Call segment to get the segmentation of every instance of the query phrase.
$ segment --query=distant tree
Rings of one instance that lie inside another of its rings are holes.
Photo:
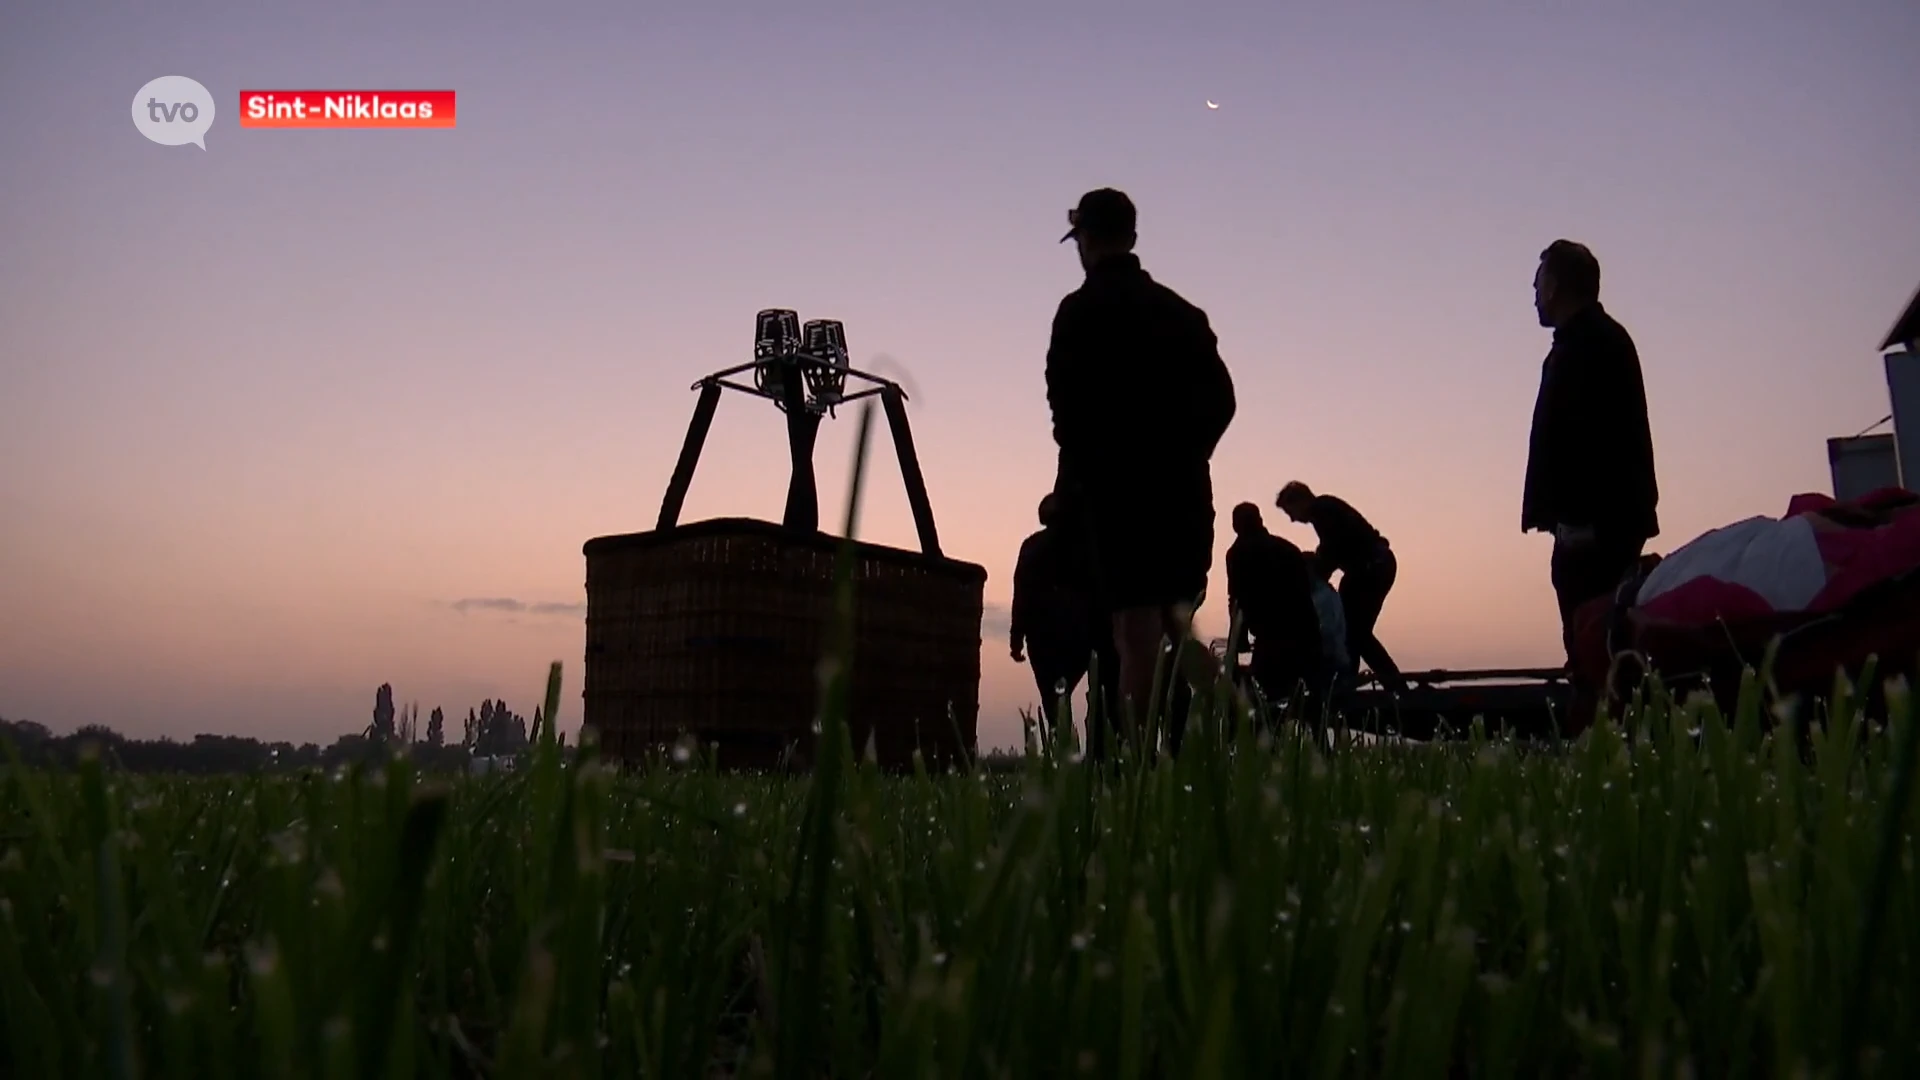
[[[372,722],[364,736],[378,742],[390,742],[396,737],[395,718],[395,708],[390,684],[383,683],[377,690]]]
[[[127,741],[124,736],[103,725],[89,724],[78,729],[71,738],[75,748],[88,743],[96,744],[103,752],[115,752]]]
[[[370,728],[368,733],[343,735],[321,752],[321,765],[329,769],[345,765],[377,761],[385,752],[384,742],[370,735]]]
[[[465,733],[462,742],[462,746],[470,750],[476,750],[481,732],[481,726],[474,709],[470,708],[468,716],[465,721]]]
[[[477,708],[474,739],[471,749],[475,757],[490,756],[497,752],[495,735],[493,729],[493,717],[494,707],[491,699],[487,699]]]
[[[393,753],[391,745],[371,737],[371,727],[341,737],[324,749],[316,744],[266,743],[244,736],[200,734],[185,742],[167,738],[148,740],[127,737],[104,726],[94,724],[67,735],[54,735],[40,724],[0,721],[0,736],[12,743],[24,762],[33,767],[64,769],[76,766],[89,746],[94,749],[108,768],[140,773],[218,775],[292,771],[382,761]],[[470,755],[460,747],[432,748],[417,745],[408,751],[416,766],[428,770],[464,771]]]
[[[10,721],[0,718],[0,735],[3,735],[24,753],[31,749],[41,747],[53,738],[51,731],[43,725],[29,721]]]
[[[484,700],[478,710],[479,722],[478,736],[474,750],[475,756],[496,756],[507,752],[505,732],[496,715],[503,709],[491,699]]]
[[[488,699],[479,708],[477,718],[478,731],[472,750],[474,756],[509,756],[528,745],[528,732],[526,719],[514,713],[505,702]]]
[[[426,733],[426,739],[429,746],[435,749],[441,748],[444,744],[444,716],[443,711],[440,707],[436,707],[430,712]]]

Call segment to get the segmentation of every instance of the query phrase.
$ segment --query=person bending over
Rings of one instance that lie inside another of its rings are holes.
[[[1375,634],[1376,624],[1397,575],[1397,561],[1385,537],[1348,503],[1334,496],[1314,493],[1305,483],[1294,480],[1281,489],[1275,504],[1295,522],[1312,524],[1319,541],[1315,554],[1317,562],[1329,575],[1336,570],[1342,573],[1338,591],[1347,625],[1350,655],[1357,661],[1365,661],[1384,689],[1398,694],[1406,688],[1398,667]]]

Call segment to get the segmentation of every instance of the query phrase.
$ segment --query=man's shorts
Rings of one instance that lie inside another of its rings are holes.
[[[1145,484],[1129,488],[1119,478],[1097,486],[1089,485],[1080,492],[1082,539],[1098,599],[1107,612],[1195,603],[1203,593],[1213,560],[1214,518],[1210,480],[1203,474],[1181,485]]]

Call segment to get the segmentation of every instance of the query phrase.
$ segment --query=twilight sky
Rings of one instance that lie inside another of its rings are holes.
[[[1545,539],[1517,532],[1527,422],[1547,339],[1529,307],[1536,254],[1559,235],[1590,243],[1603,265],[1603,299],[1638,338],[1649,388],[1663,497],[1661,550],[1828,484],[1823,439],[1856,432],[1888,412],[1876,345],[1920,279],[1920,7],[1910,0],[1284,4],[1067,0],[949,3],[143,3],[9,4],[0,15],[0,91],[11,104],[0,165],[0,714],[66,729],[95,720],[138,735],[224,731],[320,741],[367,723],[375,685],[456,715],[492,695],[530,715],[551,658],[568,663],[565,726],[578,723],[585,539],[651,527],[702,373],[749,358],[753,312],[773,305],[845,320],[855,360],[903,381],[944,546],[989,568],[988,602],[1005,604],[1014,555],[1053,472],[1041,363],[1053,309],[1081,274],[1061,235],[1065,209],[1088,187],[1120,186],[1137,201],[1145,266],[1211,313],[1241,406],[1214,462],[1222,556],[1228,507],[1298,478],[1351,500],[1392,538],[1402,572],[1380,632],[1405,667],[1554,663],[1558,649]],[[240,89],[455,89],[459,127],[429,131],[239,130]],[[783,433],[772,406],[728,395],[683,516],[779,516],[786,481]],[[220,105],[205,150],[149,144],[129,122],[133,92],[166,73],[198,78]],[[984,632],[982,742],[1009,743],[1033,688],[992,615]],[[871,480],[863,538],[914,547],[912,522],[890,454]],[[817,453],[825,517],[838,519],[855,422],[825,426]]]

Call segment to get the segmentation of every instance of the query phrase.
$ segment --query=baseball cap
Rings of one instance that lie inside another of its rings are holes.
[[[1136,227],[1136,209],[1129,197],[1117,189],[1103,188],[1087,192],[1081,198],[1077,206],[1067,213],[1071,228],[1061,239],[1061,243],[1075,238],[1083,227],[1098,235],[1121,236],[1134,232]]]

